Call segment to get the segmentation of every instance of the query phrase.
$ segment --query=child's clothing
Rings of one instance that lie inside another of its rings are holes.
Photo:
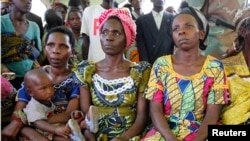
[[[42,104],[32,97],[28,104],[27,105],[23,110],[26,115],[28,124],[31,125],[32,125],[32,123],[38,120],[47,120],[50,115],[53,114],[54,111],[56,107],[55,106],[51,101],[50,104],[51,102],[50,106],[49,106]],[[52,140],[53,136],[53,134],[51,133],[45,132],[39,129],[36,130],[41,133],[45,136],[50,140]]]
[[[23,110],[27,117],[28,124],[31,125],[32,125],[32,122],[34,122],[38,120],[47,120],[49,115],[51,115],[55,109],[55,105],[51,102],[50,101],[51,105],[52,106],[47,106],[43,104],[42,104],[35,99],[33,98],[31,98],[31,99],[27,105]]]

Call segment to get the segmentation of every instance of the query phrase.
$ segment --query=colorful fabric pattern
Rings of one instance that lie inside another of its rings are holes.
[[[224,69],[222,63],[218,60],[208,55],[201,71],[198,73],[191,76],[183,76],[174,71],[172,63],[171,56],[169,55],[158,58],[153,66],[148,84],[148,88],[145,94],[145,97],[150,100],[156,102],[163,103],[164,108],[164,112],[166,119],[172,131],[178,140],[182,140],[189,141],[193,140],[203,119],[205,115],[205,111],[208,104],[225,104],[227,101],[227,91],[228,87],[226,83]],[[151,140],[160,141],[164,139],[157,130],[153,127],[145,136],[144,140]]]
[[[76,76],[75,77],[74,73],[71,73],[67,79],[57,84],[54,84],[55,94],[55,96],[53,100],[51,101],[55,104],[56,108],[54,112],[56,113],[60,113],[65,112],[66,109],[69,102],[69,100],[74,98],[79,97],[80,91],[80,85],[81,84],[77,83]],[[20,101],[27,103],[31,100],[31,96],[26,93],[26,89],[24,85],[22,83],[22,88],[19,89],[17,95],[17,100]],[[45,66],[41,69],[43,69],[46,71],[51,66]]]
[[[2,47],[1,50],[2,62],[5,63],[17,62],[27,58],[34,60],[35,60],[39,57],[40,53],[40,51],[39,50],[35,48],[35,42],[33,41],[21,34],[18,35],[17,33],[5,33],[1,34]]]
[[[138,48],[136,46],[136,40],[131,46],[125,49],[125,53],[124,53],[126,58],[131,61],[134,62],[139,62],[139,55]]]
[[[35,59],[31,59],[30,60],[31,54],[30,57],[26,57],[18,62],[17,60],[24,57],[23,56],[18,59],[10,59],[13,57],[17,57],[17,52],[15,51],[20,51],[20,49],[12,50],[12,49],[8,52],[9,54],[10,55],[6,58],[2,58],[7,54],[2,54],[7,52],[7,51],[11,45],[18,45],[20,48],[20,44],[24,44],[23,45],[27,44],[27,41],[21,41],[23,40],[21,38],[15,37],[14,41],[12,37],[10,39],[2,35],[7,35],[9,34],[14,35],[17,33],[12,22],[10,18],[10,14],[6,14],[6,15],[1,16],[1,36],[2,34],[1,41],[1,58],[4,64],[10,71],[15,73],[17,78],[22,78],[25,74],[26,72],[30,70],[34,67]],[[24,39],[26,40],[27,39],[31,41],[33,41],[32,44],[36,49],[33,53],[32,50],[29,46],[28,48],[29,52],[32,52],[32,55],[39,55],[42,50],[40,35],[40,31],[38,25],[34,22],[30,21],[26,21],[28,22],[28,27],[25,34],[21,36],[26,38]],[[22,54],[24,53],[26,49],[22,50]],[[13,86],[19,88],[19,86]],[[13,56],[12,53],[16,55]]]
[[[228,77],[229,89],[231,104],[224,108],[221,116],[222,120],[222,124],[227,124],[231,125],[240,124],[244,123],[248,121],[248,124],[250,124],[250,71],[247,65],[242,52],[241,52],[234,56],[230,57],[223,60],[222,60],[225,67],[225,70]]]
[[[81,82],[83,86],[89,87],[92,99],[93,104],[98,108],[99,112],[99,129],[96,136],[99,140],[109,140],[115,137],[120,135],[130,127],[134,123],[136,114],[136,108],[138,93],[144,92],[149,76],[151,67],[149,63],[145,62],[132,63],[130,71],[130,76],[118,79],[111,80],[107,80],[96,74],[96,69],[95,64],[86,61],[82,61],[79,65],[75,72],[77,76]],[[131,87],[127,87],[123,85],[131,84]],[[97,82],[98,86],[93,84]],[[98,79],[94,79],[95,76]],[[103,92],[99,90],[103,90]]]

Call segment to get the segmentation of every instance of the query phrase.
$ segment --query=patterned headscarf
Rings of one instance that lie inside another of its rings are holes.
[[[125,32],[126,38],[126,48],[130,47],[135,40],[136,32],[136,25],[132,18],[130,13],[127,9],[123,8],[121,9],[117,8],[115,9],[109,9],[105,11],[100,15],[99,20],[100,25],[101,29],[103,29],[102,28],[104,24],[109,18],[114,16],[118,18],[121,22],[123,26]],[[99,31],[101,32],[101,30]]]
[[[206,40],[209,30],[209,26],[208,22],[202,12],[195,8],[191,7],[188,6],[188,7],[183,8],[181,12],[177,15],[182,14],[189,14],[193,16],[196,20],[198,23],[201,30],[204,30],[205,34],[205,35],[204,39],[200,42],[200,48],[201,50],[205,50],[207,45],[207,41]]]

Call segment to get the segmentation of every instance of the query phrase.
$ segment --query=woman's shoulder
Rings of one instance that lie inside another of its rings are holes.
[[[171,56],[173,55],[166,55],[159,57],[155,60],[154,65],[154,66],[158,65],[156,66],[166,66],[167,64],[167,66],[172,63],[172,61]]]
[[[76,73],[77,74],[82,74],[83,72],[88,73],[91,71],[91,72],[95,71],[96,67],[95,63],[93,62],[91,62],[87,60],[84,60],[82,61],[76,65],[76,66],[72,68],[72,71]]]
[[[150,67],[151,65],[149,62],[145,61],[138,61],[140,62],[135,62],[136,65],[143,67]]]
[[[244,61],[244,57],[242,53],[243,52],[241,52],[237,54],[226,58],[222,59],[223,64],[226,66],[238,65],[242,63],[243,61],[244,63],[243,59]]]
[[[207,55],[206,60],[208,66],[213,67],[219,67],[223,66],[223,64],[221,60],[210,55]]]
[[[79,67],[83,67],[95,65],[95,63],[87,60],[83,60],[79,63],[78,64],[77,66]]]

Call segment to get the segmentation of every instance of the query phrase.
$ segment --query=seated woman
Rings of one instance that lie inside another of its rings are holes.
[[[48,118],[48,122],[52,124],[57,123],[66,123],[71,117],[71,112],[75,110],[79,109],[79,96],[80,92],[79,89],[80,85],[77,80],[74,74],[69,66],[68,62],[72,53],[72,49],[75,43],[74,36],[72,32],[66,27],[62,26],[57,26],[59,27],[52,28],[48,33],[45,39],[45,50],[46,56],[50,64],[46,66],[40,68],[51,76],[53,80],[53,86],[55,90],[55,95],[51,101],[56,105],[53,116]],[[27,93],[26,88],[23,84],[22,87],[18,92],[17,97],[17,103],[16,103],[11,123],[5,127],[2,131],[2,136],[3,140],[8,141],[17,140],[18,133],[20,133],[26,138],[33,141],[39,141],[48,140],[36,132],[34,129],[27,126],[27,120],[22,110],[28,103],[31,99],[31,96]]]
[[[172,30],[172,37],[176,45],[177,49],[174,55],[168,55],[158,58],[153,65],[148,84],[148,88],[146,92],[145,97],[150,100],[150,112],[152,119],[153,127],[145,136],[142,140],[149,141],[149,140],[160,141],[162,140],[171,141],[183,140],[188,141],[202,141],[206,140],[207,136],[208,125],[212,125],[217,123],[223,104],[227,103],[228,86],[222,62],[211,56],[202,56],[200,51],[205,49],[205,42],[208,31],[208,25],[204,16],[197,10],[188,6],[175,16],[175,17],[171,26]]]
[[[137,63],[127,60],[124,55],[124,50],[134,42],[136,33],[136,26],[128,11],[123,9],[110,9],[102,13],[99,19],[100,25],[100,37],[102,48],[105,54],[105,58],[97,63],[93,63],[86,61],[81,62],[75,72],[82,85],[80,89],[80,106],[85,115],[91,105],[95,105],[98,109],[99,113],[99,123],[94,125],[99,125],[99,129],[95,135],[94,135],[87,130],[84,132],[86,136],[87,140],[106,140],[111,141],[120,140],[139,139],[139,136],[145,128],[148,118],[148,103],[146,99],[142,97],[146,87],[151,69],[150,64],[146,62],[139,62]]]
[[[222,124],[233,125],[237,124],[248,125],[250,124],[250,41],[250,8],[246,9],[240,9],[237,13],[234,20],[235,25],[238,36],[234,47],[235,51],[231,52],[229,56],[222,60],[223,64],[224,64],[226,73],[228,77],[230,97],[231,103],[224,108],[221,116],[222,120]]]

